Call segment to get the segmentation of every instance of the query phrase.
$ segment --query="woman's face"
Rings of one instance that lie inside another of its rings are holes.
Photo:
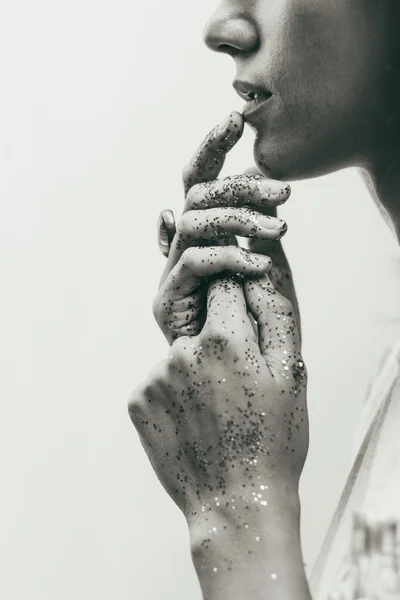
[[[399,73],[398,28],[400,24],[398,0],[223,0],[205,29],[205,41],[212,49],[230,54],[236,63],[237,70],[235,87],[243,94],[257,92],[260,100],[245,117],[256,130],[255,159],[264,174],[284,179],[295,179],[317,175],[350,165],[368,166],[383,146],[389,144],[394,130],[398,139]]]

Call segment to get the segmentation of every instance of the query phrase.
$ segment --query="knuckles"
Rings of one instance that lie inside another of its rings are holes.
[[[183,269],[192,271],[197,261],[196,260],[196,248],[186,248],[183,252],[179,260],[181,268]]]
[[[302,357],[300,357],[300,359],[302,363],[302,381],[306,386],[308,382],[308,369]]]
[[[211,324],[206,324],[199,335],[199,343],[206,352],[210,351],[214,354],[216,352],[220,353],[227,350],[232,347],[233,348],[237,346],[237,338],[235,332],[222,325],[219,326],[215,323]]]
[[[146,401],[147,393],[146,384],[144,383],[137,387],[132,393],[128,400],[128,412],[132,422],[135,426],[142,420],[146,410]]]
[[[215,357],[223,354],[235,352],[236,345],[234,332],[227,331],[223,328],[219,329],[206,325],[197,336],[181,336],[175,340],[170,349],[170,353],[168,363],[168,373],[167,377],[172,381],[176,381],[177,373],[180,374],[191,371],[194,363],[203,370],[209,372],[213,372],[215,365]]]
[[[294,309],[293,302],[292,304],[291,300],[281,294],[277,294],[278,298],[279,309],[281,310],[284,315],[293,317]]]
[[[187,236],[191,236],[193,234],[194,224],[195,215],[191,212],[185,212],[177,224],[176,231],[179,237]]]
[[[182,269],[183,268],[194,272],[199,263],[200,259],[200,252],[203,250],[198,247],[189,247],[184,250],[180,259]]]
[[[168,370],[168,377],[174,377],[174,373],[178,370],[182,369],[185,365],[190,363],[197,349],[197,337],[181,336],[175,340],[170,348],[167,370]]]
[[[163,312],[162,307],[162,298],[160,293],[158,293],[154,299],[153,301],[152,308],[152,312],[155,319],[158,324],[160,325]]]
[[[162,361],[152,370],[145,381],[134,390],[128,400],[128,412],[133,423],[136,427],[149,413],[151,403],[163,397],[163,390],[168,378],[167,361]]]
[[[188,190],[188,191],[186,195],[186,205],[190,205],[193,200],[196,196],[201,195],[204,187],[204,183],[198,183],[194,185]]]
[[[185,165],[185,166],[182,171],[182,180],[186,194],[188,193],[188,191],[192,188],[191,184],[195,170],[192,163],[190,162]]]

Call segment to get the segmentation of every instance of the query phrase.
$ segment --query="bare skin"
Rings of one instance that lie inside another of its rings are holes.
[[[279,181],[310,177],[355,165],[366,172],[371,190],[390,216],[399,238],[400,232],[399,188],[400,126],[399,40],[400,10],[395,0],[253,0],[223,0],[205,29],[205,41],[211,49],[231,55],[237,67],[236,88],[244,97],[256,90],[261,109],[246,119],[256,132],[254,155],[258,170],[218,180],[226,154],[240,138],[244,125],[238,112],[208,136],[184,171],[185,205],[154,306],[155,317],[171,345],[169,356],[132,395],[129,412],[159,479],[184,514],[189,528],[193,558],[205,600],[276,600],[311,600],[301,556],[298,484],[308,450],[307,375],[301,352],[297,302],[289,266],[279,241],[287,228],[276,216],[276,207],[289,198],[290,188]],[[236,234],[249,238],[248,250],[240,249],[235,242]],[[260,183],[262,174],[270,179],[264,191]]]
[[[155,316],[171,345],[169,358],[158,366],[130,400],[129,411],[153,466],[162,484],[185,515],[190,531],[193,558],[205,598],[246,598],[250,581],[255,597],[309,598],[300,548],[298,483],[308,450],[308,423],[306,403],[306,369],[301,355],[299,333],[296,319],[297,303],[286,259],[279,241],[286,230],[285,222],[268,214],[289,197],[290,187],[280,182],[265,179],[266,191],[260,185],[263,179],[257,172],[210,182],[200,182],[215,151],[207,137],[184,173],[186,201],[154,305]],[[244,250],[235,245],[217,246],[221,239],[232,242],[234,234],[249,237],[250,250]],[[273,286],[268,270],[282,289],[291,294],[292,303]],[[231,120],[242,128],[241,115],[234,113]],[[277,267],[264,253],[273,249]],[[188,176],[194,185],[187,186]]]
[[[205,320],[206,309],[207,281],[203,278],[221,273],[222,269],[244,276],[269,271],[271,280],[280,292],[292,301],[297,319],[299,324],[298,306],[289,266],[281,244],[277,241],[287,232],[286,223],[276,217],[276,208],[290,197],[290,185],[263,177],[257,169],[251,168],[245,174],[211,181],[204,178],[204,172],[209,177],[216,177],[222,168],[226,154],[233,146],[232,141],[227,145],[225,141],[233,131],[233,142],[237,143],[243,133],[243,119],[239,113],[231,113],[226,128],[216,137],[216,128],[209,133],[184,171],[183,180],[186,195],[182,218],[178,225],[178,231],[173,241],[154,306],[155,318],[170,343],[181,335],[192,335],[200,332]],[[249,252],[237,246],[235,235],[249,238]],[[218,256],[218,260],[211,260],[210,254]],[[212,170],[206,169],[205,164],[212,164]],[[223,241],[224,246],[216,248]]]

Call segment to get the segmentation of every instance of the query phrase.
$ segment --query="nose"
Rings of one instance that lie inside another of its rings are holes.
[[[204,30],[204,40],[206,44],[211,50],[228,54],[235,57],[238,54],[255,52],[259,45],[259,39],[257,30],[255,26],[251,21],[244,17],[236,15],[230,15],[220,7],[214,14],[208,22]]]

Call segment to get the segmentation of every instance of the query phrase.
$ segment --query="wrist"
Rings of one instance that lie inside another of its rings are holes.
[[[269,489],[268,500],[263,500],[256,502],[245,502],[237,497],[226,499],[222,497],[214,497],[214,503],[205,503],[187,520],[189,529],[192,555],[195,562],[211,561],[212,554],[229,554],[241,561],[247,561],[249,556],[262,556],[268,553],[268,548],[276,545],[283,537],[292,538],[299,535],[300,521],[300,499],[297,491],[287,493],[279,497],[271,498],[271,490]]]
[[[209,504],[202,505],[199,513],[188,520],[193,563],[196,569],[205,599],[212,598],[219,600],[247,600],[250,596],[254,600],[282,598],[290,599],[292,589],[297,591],[293,598],[308,598],[308,592],[301,553],[300,538],[300,502],[297,490],[286,488],[278,493],[269,490],[267,505],[261,506],[257,503],[245,503],[236,497],[234,502],[220,502],[218,508]],[[303,589],[303,595],[297,593]]]
[[[235,527],[236,531],[241,532],[243,523],[252,522],[254,526],[263,528],[268,527],[268,523],[274,515],[282,515],[286,518],[290,515],[298,522],[300,518],[300,500],[298,486],[294,481],[281,480],[257,476],[257,483],[254,476],[252,483],[246,485],[241,482],[234,486],[230,485],[220,492],[216,491],[198,497],[195,503],[191,503],[186,513],[186,518],[193,542],[200,537],[201,533],[209,529],[209,524],[216,520],[222,523],[227,527]]]

